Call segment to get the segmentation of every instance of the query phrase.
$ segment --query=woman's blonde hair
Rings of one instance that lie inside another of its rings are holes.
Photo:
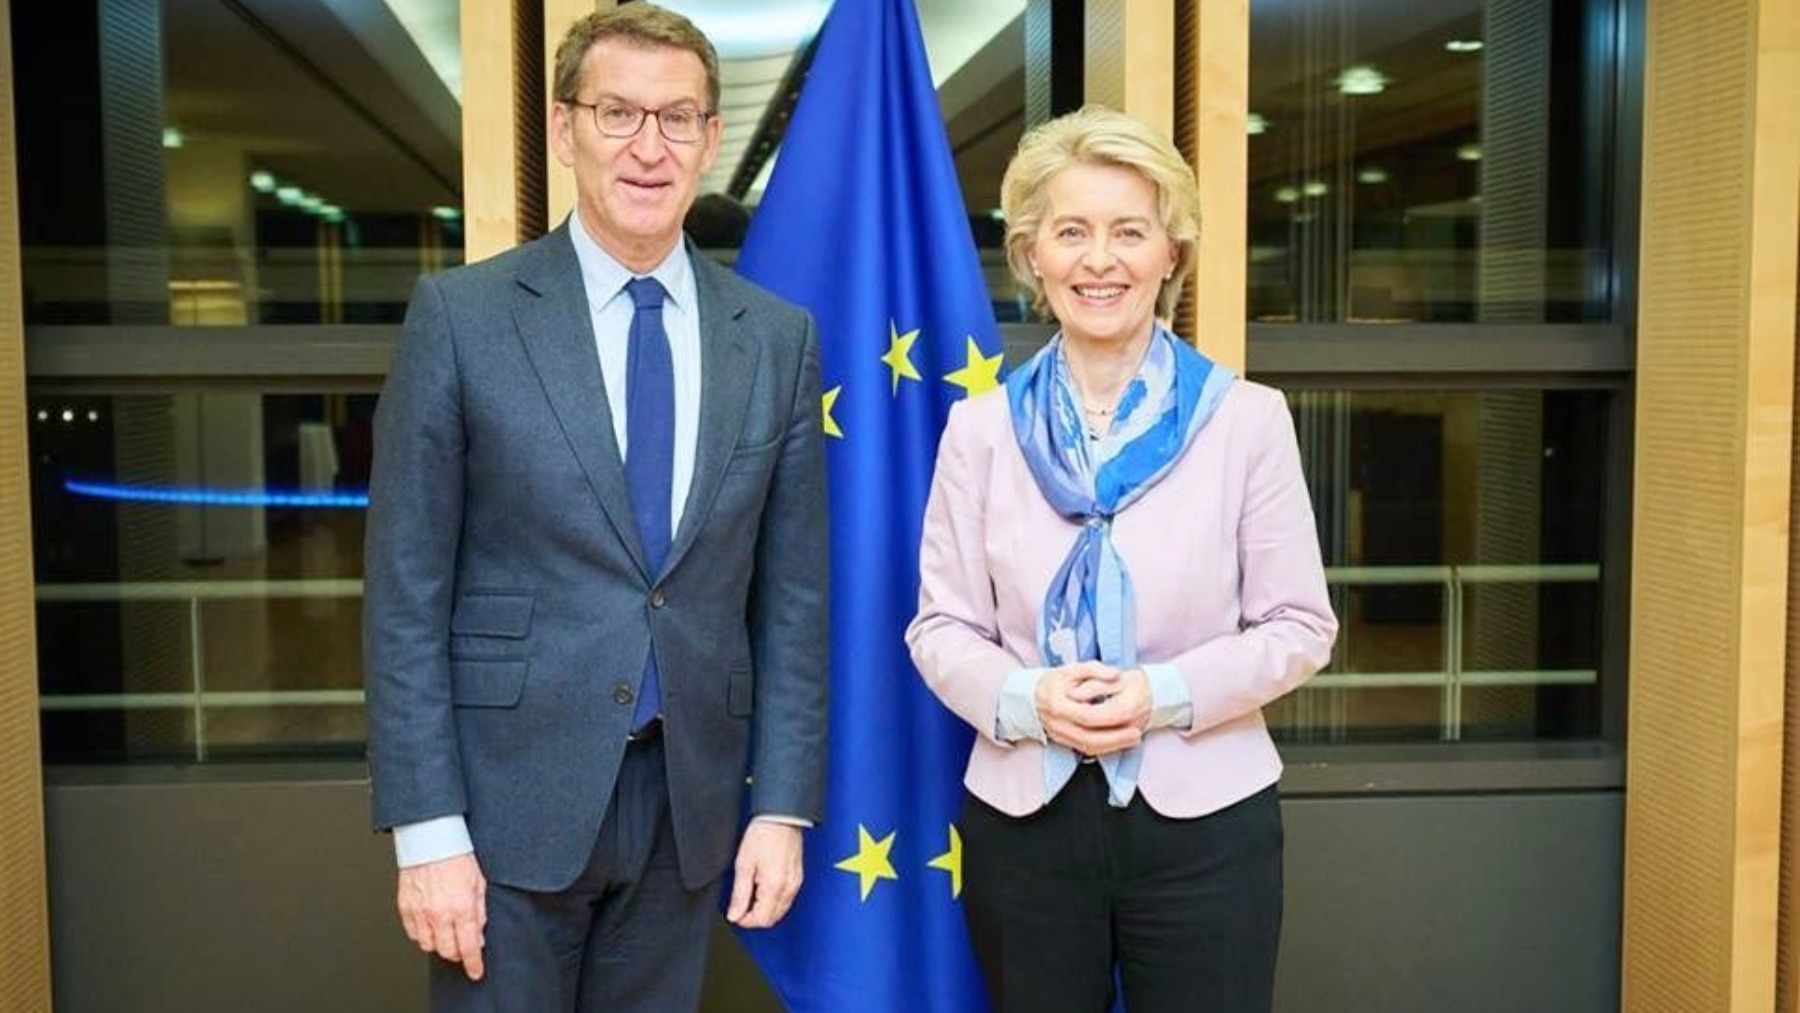
[[[1125,167],[1139,172],[1156,190],[1160,221],[1177,250],[1173,275],[1162,281],[1157,300],[1157,316],[1169,319],[1180,299],[1183,285],[1195,262],[1200,226],[1198,182],[1192,169],[1167,138],[1133,118],[1103,106],[1092,104],[1033,128],[1025,134],[1002,180],[1001,207],[1007,226],[1005,245],[1009,268],[1040,316],[1050,316],[1042,285],[1031,265],[1030,254],[1047,207],[1047,185],[1058,173],[1076,164]]]

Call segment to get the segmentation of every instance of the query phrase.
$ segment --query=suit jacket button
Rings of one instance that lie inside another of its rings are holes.
[[[634,692],[629,684],[622,683],[615,687],[613,694],[613,698],[615,702],[621,705],[628,705],[633,703],[635,698]]]
[[[666,598],[664,590],[660,587],[653,590],[650,597],[649,602],[652,608],[659,609],[663,608],[666,603]]]

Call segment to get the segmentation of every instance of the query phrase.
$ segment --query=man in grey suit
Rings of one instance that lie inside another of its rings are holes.
[[[577,212],[552,234],[490,260],[420,280],[378,409],[366,562],[365,653],[375,825],[396,831],[401,921],[432,961],[434,1010],[677,1012],[696,1008],[714,902],[736,846],[728,919],[744,927],[767,927],[782,918],[801,882],[802,828],[820,819],[827,712],[826,526],[817,338],[809,316],[691,252],[680,226],[719,144],[717,61],[711,43],[682,17],[640,1],[576,21],[557,52],[552,149],[577,177]],[[747,775],[750,823],[738,834]]]

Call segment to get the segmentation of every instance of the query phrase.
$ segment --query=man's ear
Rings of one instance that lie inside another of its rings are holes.
[[[560,101],[552,102],[550,122],[550,144],[552,151],[559,162],[566,167],[573,167],[575,159],[575,144],[574,131],[575,125],[570,106]]]
[[[704,147],[700,163],[700,171],[702,175],[710,170],[716,158],[722,137],[723,127],[722,119],[717,113],[707,119],[703,143]]]

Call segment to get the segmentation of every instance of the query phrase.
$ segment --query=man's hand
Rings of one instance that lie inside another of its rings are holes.
[[[743,928],[766,928],[774,926],[787,912],[799,890],[803,879],[802,850],[802,828],[766,820],[753,820],[746,830],[736,857],[732,892],[726,915],[728,921]]]
[[[480,981],[484,973],[483,961],[486,881],[472,852],[439,861],[400,869],[398,884],[398,911],[406,933],[424,951],[462,965],[469,980]]]
[[[1142,740],[1152,707],[1147,675],[1140,668],[1122,671],[1091,660],[1049,669],[1038,683],[1035,698],[1041,724],[1048,739],[1088,756],[1101,756],[1135,747]]]

